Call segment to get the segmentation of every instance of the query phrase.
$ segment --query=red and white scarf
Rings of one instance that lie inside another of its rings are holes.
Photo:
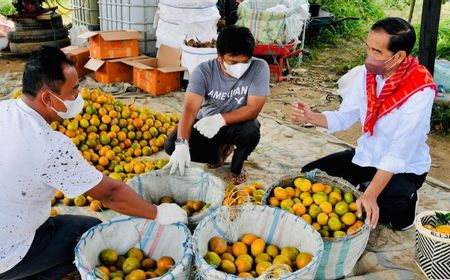
[[[376,75],[368,71],[366,75],[367,108],[367,112],[364,127],[364,132],[370,132],[368,133],[373,136],[375,123],[379,119],[393,110],[402,106],[411,96],[427,87],[430,87],[436,91],[436,86],[431,75],[425,67],[419,64],[418,59],[410,55],[408,55],[393,75],[386,82],[379,96],[376,95],[377,84],[376,79]]]

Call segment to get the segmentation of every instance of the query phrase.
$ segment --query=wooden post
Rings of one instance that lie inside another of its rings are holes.
[[[429,71],[432,75],[434,73],[434,69],[438,31],[440,16],[441,4],[441,0],[424,0],[423,5],[420,36],[419,49],[419,58],[420,64],[425,66]]]

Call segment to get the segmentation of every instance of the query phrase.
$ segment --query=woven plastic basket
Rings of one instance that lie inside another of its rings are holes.
[[[219,280],[234,279],[243,279],[236,276],[217,270],[206,262],[203,257],[208,251],[208,243],[211,238],[215,236],[220,236],[229,241],[236,242],[238,238],[247,233],[251,233],[255,234],[269,243],[281,248],[287,246],[294,246],[302,252],[309,252],[314,256],[312,260],[306,267],[283,276],[279,279],[285,280],[304,279],[314,279],[322,255],[323,247],[323,242],[318,232],[302,219],[289,214],[286,212],[272,207],[252,205],[246,205],[237,207],[224,207],[218,208],[204,219],[200,223],[194,233],[193,238],[193,245],[197,270],[197,279]],[[223,215],[234,217],[232,222],[222,220]],[[261,275],[258,279],[262,279]]]
[[[351,234],[341,237],[336,238],[332,237],[324,237],[324,251],[318,271],[316,275],[316,279],[337,279],[345,276],[349,274],[364,251],[368,241],[370,233],[370,229],[369,225],[365,224],[356,231]],[[313,183],[319,182],[333,187],[337,187],[344,192],[351,192],[358,199],[362,194],[352,184],[341,178],[333,177],[328,175],[324,172],[316,170],[306,173],[302,173],[284,176],[270,186],[262,200],[264,204],[268,205],[268,200],[275,187],[284,187],[293,186],[295,178],[304,178],[309,180]]]
[[[418,266],[427,277],[429,279],[450,279],[450,235],[438,233],[425,228],[423,225],[428,224],[435,226],[437,221],[435,214],[436,211],[425,211],[417,215],[415,220],[416,236],[416,249],[415,260]],[[449,211],[437,211],[445,213]]]

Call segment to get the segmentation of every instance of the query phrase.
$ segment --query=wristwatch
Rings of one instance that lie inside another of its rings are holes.
[[[188,140],[180,137],[178,137],[175,141],[175,145],[185,144],[189,146],[189,144]]]

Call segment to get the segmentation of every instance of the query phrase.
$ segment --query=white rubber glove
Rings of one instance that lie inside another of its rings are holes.
[[[170,158],[169,163],[163,168],[166,169],[170,168],[170,170],[169,174],[171,175],[175,173],[177,169],[179,169],[180,175],[184,176],[185,171],[185,167],[189,167],[191,159],[189,150],[189,146],[186,144],[175,144],[175,149]]]
[[[226,125],[225,121],[221,114],[216,114],[216,115],[205,117],[199,120],[194,126],[202,135],[210,139],[214,137],[218,132],[220,128]]]
[[[158,224],[166,225],[175,223],[180,222],[186,224],[187,224],[188,221],[186,212],[179,206],[177,204],[173,203],[163,203],[157,206],[156,205],[157,211],[157,216],[156,214],[155,222],[160,223]]]

